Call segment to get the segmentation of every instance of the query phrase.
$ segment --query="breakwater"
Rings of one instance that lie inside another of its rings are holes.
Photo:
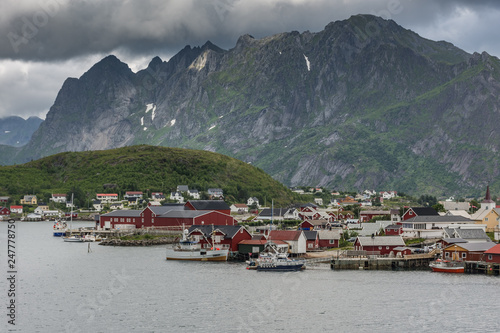
[[[99,245],[108,246],[147,246],[158,245],[171,244],[175,242],[177,238],[169,237],[160,237],[162,238],[140,239],[136,240],[130,239],[125,240],[119,239],[111,239],[105,240],[99,243]]]

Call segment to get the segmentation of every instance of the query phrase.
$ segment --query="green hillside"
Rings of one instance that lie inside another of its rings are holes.
[[[227,203],[246,202],[249,196],[256,196],[262,204],[273,199],[276,205],[287,205],[297,200],[292,192],[280,183],[274,180],[262,170],[244,162],[219,154],[205,151],[142,145],[101,151],[73,152],[57,154],[21,165],[0,167],[0,195],[8,195],[17,200],[26,194],[35,194],[41,198],[47,198],[53,193],[75,193],[75,204],[83,205],[97,193],[118,193],[122,195],[127,191],[142,191],[146,194],[153,192],[163,192],[167,194],[176,189],[177,185],[185,185],[203,192],[212,187],[223,188]]]

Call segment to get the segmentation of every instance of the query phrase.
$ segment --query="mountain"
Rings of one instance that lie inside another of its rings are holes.
[[[22,162],[59,152],[105,149],[143,143],[162,146],[183,147],[214,151],[254,164],[287,185],[319,185],[341,190],[362,189],[394,190],[420,194],[448,195],[481,194],[489,182],[493,192],[500,191],[499,165],[500,133],[496,125],[500,119],[500,60],[485,53],[469,54],[447,42],[427,40],[391,21],[369,15],[356,15],[346,20],[333,22],[317,33],[292,31],[258,39],[246,34],[239,38],[234,48],[226,51],[209,42],[200,47],[187,46],[167,62],[155,57],[146,69],[136,73],[114,56],[106,57],[78,79],[70,78],[66,80],[47,116],[28,144],[11,156],[10,163]]]
[[[175,191],[178,185],[187,185],[192,189],[207,192],[208,188],[222,188],[226,202],[246,202],[250,196],[259,198],[263,204],[273,199],[276,204],[285,206],[300,201],[299,197],[260,169],[249,164],[217,153],[185,149],[140,145],[101,151],[73,152],[60,153],[21,165],[11,166],[0,166],[0,192],[18,198],[27,193],[34,193],[47,202],[53,193],[74,193],[79,205],[86,206],[91,198],[95,198],[95,193],[119,193],[123,194],[127,191],[144,191],[147,196],[153,192],[163,192],[168,198],[171,191]]]
[[[28,143],[32,135],[39,127],[43,120],[37,117],[30,117],[26,120],[20,117],[14,116],[10,117],[0,118],[0,145],[7,145],[15,147],[20,147]]]

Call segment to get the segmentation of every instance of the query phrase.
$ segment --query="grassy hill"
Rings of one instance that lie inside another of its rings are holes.
[[[21,165],[0,167],[0,195],[8,195],[18,200],[25,194],[34,194],[46,202],[52,193],[75,193],[75,203],[83,206],[98,193],[118,193],[122,195],[127,191],[160,192],[167,194],[176,189],[177,185],[185,185],[203,192],[212,187],[223,188],[227,203],[246,202],[249,196],[256,196],[262,204],[274,198],[275,205],[287,205],[298,199],[292,192],[280,183],[274,180],[262,170],[244,162],[219,154],[205,151],[140,145],[110,150],[60,153]]]

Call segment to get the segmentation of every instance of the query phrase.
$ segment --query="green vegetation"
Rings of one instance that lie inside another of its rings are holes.
[[[273,199],[276,206],[285,206],[293,202],[300,201],[300,198],[280,183],[274,180],[262,170],[246,163],[220,154],[204,151],[141,145],[103,151],[73,152],[54,155],[21,165],[0,167],[0,195],[8,195],[19,201],[25,194],[35,194],[41,198],[49,198],[52,193],[74,193],[76,205],[83,206],[98,193],[117,193],[122,196],[127,191],[142,191],[147,198],[153,192],[163,192],[167,194],[176,189],[177,185],[185,185],[203,192],[210,188],[220,188],[224,190],[225,201],[229,203],[244,202],[251,196],[259,198],[262,202]]]
[[[405,240],[405,244],[408,245],[414,244],[421,243],[426,240],[423,238],[413,238],[411,239],[407,239]]]

